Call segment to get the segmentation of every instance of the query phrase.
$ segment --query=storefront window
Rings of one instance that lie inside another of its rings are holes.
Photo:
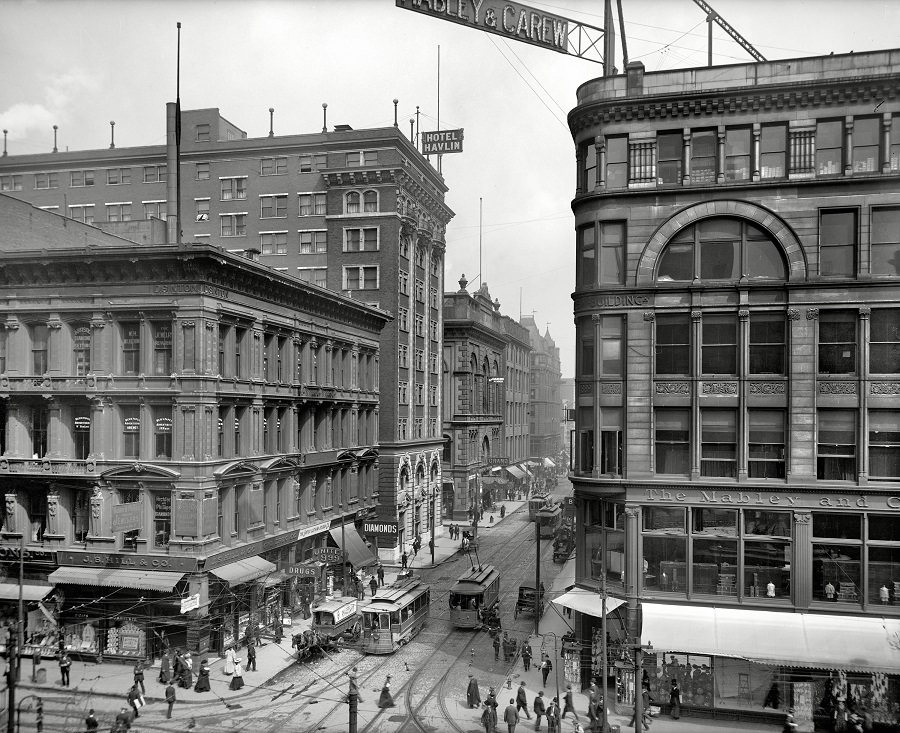
[[[693,593],[736,596],[737,562],[737,542],[718,538],[694,538],[693,543]]]
[[[712,661],[710,656],[690,654],[659,653],[645,655],[644,668],[649,677],[651,698],[657,703],[667,702],[672,680],[677,680],[682,694],[682,704],[700,707],[713,707],[713,697]]]
[[[732,536],[737,534],[737,512],[733,510],[698,508],[692,512],[692,530],[694,534],[704,534],[727,535]]]
[[[61,637],[67,651],[72,652],[79,652],[91,654],[98,654],[103,645],[103,636],[99,629],[100,622],[95,620],[89,620],[84,622],[65,625],[61,627]]]
[[[647,535],[643,536],[644,584],[646,588],[668,593],[678,593],[683,595],[687,588],[686,541],[685,536],[652,536]]]
[[[744,541],[744,562],[743,573],[744,593],[746,597],[789,600],[791,588],[791,545],[785,542]]]
[[[813,543],[813,563],[812,594],[814,599],[828,602],[859,603],[861,546],[855,545],[827,544]]]
[[[868,577],[868,602],[874,604],[885,605],[889,604],[894,605],[900,604],[900,581],[894,579],[900,578],[900,546],[892,547],[869,547],[867,569]]]

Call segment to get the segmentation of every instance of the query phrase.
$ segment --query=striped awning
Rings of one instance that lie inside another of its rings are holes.
[[[22,591],[22,600],[28,602],[33,602],[42,600],[54,589],[54,585],[44,584],[37,584],[24,582],[21,587]],[[19,597],[19,591],[20,585],[16,582],[2,582],[0,585],[0,601],[18,601]]]
[[[517,466],[508,466],[507,471],[515,477],[519,479],[526,479],[526,474],[522,469]]]
[[[237,585],[270,575],[276,571],[276,565],[258,556],[251,556],[208,571],[226,582],[231,586]]]
[[[83,585],[109,587],[116,587],[160,591],[171,591],[179,581],[183,579],[184,573],[168,571],[153,571],[99,568],[67,567],[61,567],[51,573],[48,578],[49,582],[56,584]]]

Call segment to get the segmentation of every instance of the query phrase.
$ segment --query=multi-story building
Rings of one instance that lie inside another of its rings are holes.
[[[167,144],[0,157],[0,191],[85,223],[118,222],[154,217],[168,220],[168,242],[179,241],[176,219],[179,199],[183,241],[206,241],[230,251],[258,250],[260,261],[279,271],[392,312],[396,319],[382,332],[380,370],[381,402],[379,417],[381,449],[378,478],[379,520],[398,524],[398,532],[376,538],[383,558],[396,558],[402,542],[430,527],[429,514],[441,511],[421,498],[425,495],[440,497],[441,417],[441,323],[445,228],[453,214],[443,201],[447,189],[442,178],[397,127],[359,130],[339,124],[331,131],[252,138],[213,109],[182,111],[180,147],[175,145],[175,104],[167,106]],[[180,195],[174,174],[177,159],[180,163]]]
[[[541,465],[554,465],[560,454],[562,447],[560,428],[560,392],[561,372],[559,350],[549,333],[549,326],[545,329],[545,333],[542,337],[532,316],[523,316],[519,322],[529,331],[531,345],[530,382],[530,450],[532,460]]]
[[[577,439],[573,481],[579,510],[577,592],[562,601],[578,609],[577,628],[586,646],[583,672],[597,675],[602,658],[599,588],[606,584],[609,633],[618,659],[642,642],[653,698],[666,701],[670,679],[679,679],[686,703],[701,715],[761,716],[777,697],[807,731],[843,697],[869,710],[879,724],[895,723],[900,696],[900,497],[900,303],[900,50],[650,73],[633,62],[622,76],[591,80],[581,86],[569,122],[577,149],[576,229]]]
[[[529,331],[511,317],[501,315],[500,324],[506,336],[505,409],[503,430],[506,447],[505,454],[508,458],[508,470],[516,479],[524,480],[527,462],[530,456],[530,422],[529,417],[530,385],[529,387],[531,345]]]
[[[328,583],[313,560],[313,549],[342,543],[354,565],[376,561],[354,529],[355,518],[375,510],[379,391],[379,334],[391,316],[355,299],[306,283],[208,243],[154,244],[153,222],[131,223],[141,245],[0,194],[0,471],[5,499],[0,545],[7,558],[24,548],[28,641],[52,651],[60,640],[72,653],[88,658],[149,659],[170,645],[220,653],[239,642],[247,626],[281,627],[283,610],[297,608],[319,581]],[[17,598],[17,584],[6,581],[2,599]],[[52,602],[37,606],[56,587]]]

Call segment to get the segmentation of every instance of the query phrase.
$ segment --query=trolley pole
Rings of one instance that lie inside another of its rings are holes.
[[[540,548],[541,544],[540,539],[540,525],[536,518],[534,523],[535,525],[536,551],[535,578],[535,619],[534,632],[537,637],[539,634],[539,626],[542,600],[540,589],[541,585],[540,572],[541,555]]]

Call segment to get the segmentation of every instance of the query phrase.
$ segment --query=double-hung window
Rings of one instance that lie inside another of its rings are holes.
[[[378,277],[378,266],[345,266],[343,269],[344,289],[349,290],[375,290],[379,288]]]
[[[678,314],[676,315],[661,315],[656,317],[656,375],[686,375],[690,373],[690,314]]]
[[[247,198],[247,176],[235,177],[220,178],[221,192],[221,200],[225,201],[230,200],[243,200]]]
[[[246,236],[246,216],[245,212],[240,214],[223,214],[220,216],[221,228],[221,237],[227,237]]]
[[[851,310],[828,310],[820,312],[819,321],[818,368],[819,374],[848,375],[856,374],[857,342],[857,314]]]
[[[880,155],[879,134],[881,126],[881,119],[876,117],[855,118],[852,136],[852,169],[853,173],[880,172]]]
[[[287,157],[282,156],[278,157],[272,157],[262,158],[260,162],[260,176],[277,175],[282,175],[287,173]]]
[[[858,243],[857,209],[827,209],[821,211],[819,220],[820,230],[820,274],[824,276],[839,276],[850,277],[855,275]]]
[[[281,195],[268,195],[260,196],[260,218],[285,218],[287,215],[287,201],[288,197],[285,193]]]
[[[704,408],[701,412],[701,476],[735,478],[737,474],[737,452],[736,411],[732,409]]]
[[[727,128],[725,136],[725,169],[724,173],[726,181],[738,181],[749,180],[751,176],[751,145],[752,137],[750,127],[742,128]]]
[[[608,189],[619,189],[626,188],[628,184],[628,135],[624,136],[606,137],[606,185]]]
[[[823,409],[817,412],[818,428],[817,451],[817,478],[825,480],[856,480],[857,414],[855,410]]]
[[[876,275],[883,275],[896,276],[900,271],[900,207],[872,207],[871,212],[870,241],[871,247],[871,274]],[[900,124],[896,132],[900,135]]]
[[[870,339],[869,371],[873,374],[900,374],[900,308],[879,308],[871,310],[870,323]]]

